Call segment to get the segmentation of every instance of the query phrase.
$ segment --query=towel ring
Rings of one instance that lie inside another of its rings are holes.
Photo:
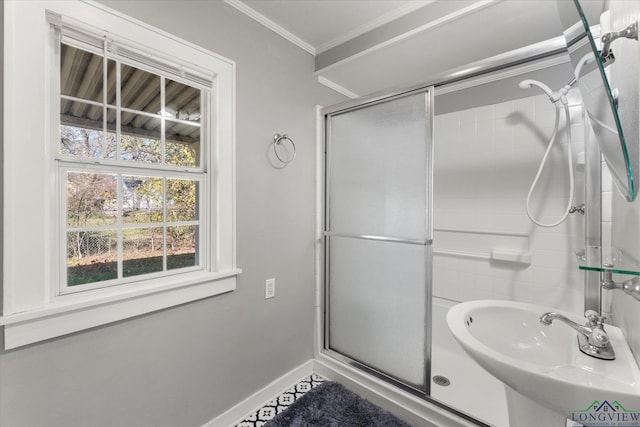
[[[296,156],[296,148],[295,144],[291,138],[286,134],[275,134],[273,138],[274,140],[273,150],[275,155],[278,160],[286,165],[294,160]],[[277,147],[284,142],[282,141],[289,141],[293,149],[293,153],[289,159],[283,159],[278,152]]]

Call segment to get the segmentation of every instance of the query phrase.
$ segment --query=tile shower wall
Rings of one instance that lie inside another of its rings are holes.
[[[533,224],[526,215],[525,200],[553,129],[555,117],[554,108],[546,96],[541,95],[497,104],[436,115],[434,145],[435,166],[434,173],[434,296],[454,301],[464,301],[476,299],[504,299],[541,304],[581,314],[583,302],[583,275],[578,269],[574,254],[583,245],[584,216],[571,214],[566,222],[555,228],[542,228]],[[568,200],[568,176],[565,151],[559,148],[565,146],[563,113],[557,141],[542,174],[531,204],[534,215],[545,223],[554,222],[561,216]],[[582,109],[577,99],[571,103],[572,149],[574,160],[580,158],[584,140]],[[576,206],[583,202],[584,166],[578,163],[575,167]],[[524,262],[504,261],[497,253],[516,255]]]
[[[615,190],[612,177],[606,163],[603,158],[601,165],[601,248],[608,248],[612,246],[613,216],[613,202]],[[612,292],[604,290],[601,293],[601,314],[607,317],[611,320],[613,315],[612,308]],[[589,128],[587,131],[589,138],[595,138],[595,136]]]
[[[603,222],[603,248],[607,243],[623,252],[623,266],[634,269],[640,267],[640,196],[636,196],[634,202],[628,202],[613,185],[609,184],[610,191],[607,199],[603,191],[603,221],[606,214],[611,221],[607,224]],[[612,323],[621,328],[639,366],[640,364],[640,335],[638,331],[640,327],[640,302],[620,291],[603,291],[603,301],[612,314]],[[630,275],[614,275],[614,281],[624,281],[632,279]],[[608,224],[609,234],[608,241],[604,239],[604,228]],[[603,176],[605,176],[606,165],[603,165]],[[606,175],[610,175],[607,171]]]
[[[626,266],[640,266],[640,195],[633,202],[629,203],[614,189],[611,195],[612,208],[611,223],[611,237],[612,245],[624,251],[624,261]],[[640,303],[631,297],[619,291],[608,291],[612,301],[613,323],[621,327],[638,364],[640,365],[640,335],[638,331],[640,327]],[[632,42],[627,44],[622,56],[625,60],[612,65],[612,82],[615,88],[617,84],[615,79],[637,79],[640,68],[640,44]],[[640,14],[640,3],[634,2],[611,0],[610,4],[613,28]],[[640,113],[637,102],[626,101],[624,106],[629,117],[635,117],[635,129],[629,133],[637,136],[640,123]],[[632,279],[623,275],[613,278],[619,281]],[[629,139],[631,144],[638,144],[638,137]],[[630,150],[637,154],[635,160],[640,162],[640,154],[637,150]],[[629,95],[630,99],[640,96],[637,92]]]

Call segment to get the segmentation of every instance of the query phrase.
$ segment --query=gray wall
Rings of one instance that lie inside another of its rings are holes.
[[[231,59],[237,62],[237,250],[239,267],[244,269],[235,292],[62,338],[0,354],[0,424],[4,427],[45,426],[197,426],[206,422],[313,356],[314,252],[315,104],[331,105],[345,98],[315,83],[313,57],[220,1],[103,1],[106,5]],[[295,161],[280,171],[269,165],[267,152],[274,132],[287,133],[293,137],[299,150]],[[264,279],[276,277],[276,298],[264,301]]]

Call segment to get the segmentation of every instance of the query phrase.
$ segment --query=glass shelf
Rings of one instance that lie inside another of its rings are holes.
[[[617,274],[640,276],[640,266],[627,266],[623,261],[623,252],[615,247],[605,248],[598,246],[588,246],[575,253],[579,265],[579,269],[587,271],[600,271],[598,272],[610,271]]]

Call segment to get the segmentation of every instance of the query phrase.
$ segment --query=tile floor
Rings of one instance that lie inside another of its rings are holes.
[[[296,400],[314,387],[326,381],[326,379],[316,374],[312,374],[291,387],[274,399],[265,404],[264,406],[248,416],[235,427],[260,427],[275,416],[283,411]]]

